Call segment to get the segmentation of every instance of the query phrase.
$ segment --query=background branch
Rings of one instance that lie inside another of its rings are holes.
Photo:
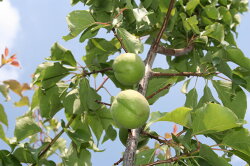
[[[185,48],[177,49],[167,48],[163,46],[159,45],[157,49],[157,53],[158,53],[168,56],[181,56],[186,54],[193,50],[194,46],[192,45],[194,44],[190,45]]]
[[[216,74],[220,74],[215,72],[209,73],[204,73],[192,72],[188,72],[172,73],[167,73],[155,72],[151,72],[151,77],[155,77],[170,76],[188,76],[186,77],[192,76],[196,76],[201,77],[210,75],[214,74],[218,75]]]
[[[38,154],[38,159],[40,159],[48,152],[51,147],[58,139],[63,134],[65,130],[63,128],[52,140],[44,149],[44,151],[43,149],[39,155]],[[69,128],[69,127],[76,117],[76,115],[72,115],[71,119],[69,121],[65,127],[65,128]],[[37,164],[33,164],[30,166],[34,166]]]

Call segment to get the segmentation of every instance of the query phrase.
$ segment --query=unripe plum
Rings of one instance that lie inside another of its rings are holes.
[[[137,83],[143,78],[145,71],[145,67],[144,63],[141,58],[137,55],[133,53],[125,53],[116,57],[112,66],[114,73],[114,74],[116,78],[121,84],[129,86],[133,85]]]
[[[143,95],[138,92],[134,90],[124,90],[119,93],[114,99],[111,106],[111,113],[115,122],[121,127],[129,129],[137,128],[143,126],[149,118],[149,114],[150,110],[148,101],[146,99]]]

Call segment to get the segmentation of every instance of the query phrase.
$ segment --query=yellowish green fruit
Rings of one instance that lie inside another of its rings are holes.
[[[112,68],[113,68],[114,74],[116,78],[121,84],[129,86],[138,83],[143,78],[145,71],[145,66],[141,58],[137,55],[133,53],[126,53],[120,55],[115,58]]]
[[[143,95],[138,92],[134,90],[124,90],[126,91],[122,91],[117,95],[112,103],[111,109],[111,113],[115,122],[120,126],[124,128],[131,129],[140,127],[144,125],[148,119],[150,110],[148,101],[146,99]]]
[[[119,133],[119,138],[121,142],[125,147],[126,145],[126,144],[128,136],[128,129],[122,128],[120,128]],[[149,139],[149,137],[140,135],[138,145],[137,147],[138,149],[144,146],[148,143]]]

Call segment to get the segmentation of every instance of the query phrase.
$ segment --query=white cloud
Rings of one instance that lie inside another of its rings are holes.
[[[20,28],[20,16],[17,9],[10,4],[9,0],[5,0],[2,2],[0,2],[0,37],[1,35],[0,42],[0,49],[2,53],[4,51],[2,50],[6,47],[10,48],[13,44],[16,36]]]
[[[18,80],[19,76],[17,69],[13,67],[6,67],[8,66],[1,68],[0,73],[0,82],[4,81],[5,80],[13,79]]]
[[[9,0],[5,0],[2,2],[0,2],[0,53],[1,55],[4,51],[4,48],[7,47],[9,48],[13,47],[16,36],[17,35],[19,30],[20,30],[20,16],[17,9],[14,7],[12,5]],[[10,67],[4,66],[0,71],[0,81],[8,79],[18,79],[18,69]],[[11,49],[10,49],[10,53],[12,53]]]

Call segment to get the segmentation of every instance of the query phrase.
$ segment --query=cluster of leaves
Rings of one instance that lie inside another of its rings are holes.
[[[67,17],[70,33],[62,38],[67,41],[80,35],[79,42],[86,42],[86,53],[82,58],[87,67],[79,67],[71,51],[56,43],[51,47],[51,56],[37,68],[34,74],[33,83],[35,90],[28,112],[23,116],[17,119],[15,128],[14,139],[6,138],[1,127],[0,138],[10,145],[12,151],[0,150],[0,161],[1,165],[28,163],[42,165],[54,166],[56,162],[46,159],[51,155],[59,150],[62,161],[58,165],[91,165],[91,155],[90,150],[102,152],[97,148],[97,144],[116,139],[117,135],[116,127],[107,106],[101,104],[102,97],[98,94],[98,90],[91,87],[88,79],[94,74],[111,67],[113,62],[110,56],[120,52],[124,49],[128,52],[139,54],[144,52],[144,44],[152,45],[163,23],[165,14],[168,10],[170,1],[162,0],[143,0],[139,1],[129,0],[72,0],[71,5],[82,3],[89,6],[89,10],[79,10],[71,12]],[[151,113],[151,118],[146,125],[146,128],[159,121],[170,121],[183,126],[183,134],[172,134],[171,141],[164,141],[152,148],[141,148],[136,155],[136,166],[151,163],[160,160],[154,164],[165,165],[229,165],[230,158],[235,154],[250,164],[250,142],[249,131],[243,127],[247,106],[246,94],[243,89],[250,91],[250,61],[236,45],[235,39],[237,35],[236,28],[239,23],[239,14],[247,11],[248,2],[244,0],[180,0],[175,3],[167,29],[164,31],[160,45],[167,48],[180,49],[192,46],[193,48],[188,54],[181,56],[166,56],[166,61],[169,67],[165,69],[159,68],[151,69],[155,72],[166,73],[181,73],[185,72],[206,73],[202,76],[206,81],[203,95],[200,99],[195,87],[188,91],[187,87],[193,77],[187,80],[185,76],[154,77],[150,79],[145,96],[149,96],[160,89],[164,89],[147,100],[152,106],[159,98],[166,95],[169,89],[163,87],[173,85],[185,80],[182,90],[186,95],[185,105],[172,111]],[[204,135],[214,140],[225,153],[220,157],[214,152],[212,147],[202,143],[196,139],[196,135]],[[114,76],[113,71],[109,70],[104,72],[115,86],[122,89],[128,88],[119,83]],[[14,82],[6,82],[12,90],[22,97],[22,92],[26,85],[14,86]],[[110,39],[97,37],[100,29],[104,29],[114,37]],[[64,113],[68,123],[61,119],[60,123],[53,117],[60,111]],[[214,98],[208,83],[210,81],[218,95],[219,101]],[[66,147],[66,139],[59,137],[65,132],[71,141],[70,147]],[[236,63],[237,67],[233,69],[228,62]],[[51,130],[57,135],[53,138],[49,137]],[[149,138],[160,138],[156,132]],[[224,75],[221,80],[216,79],[219,73]],[[175,158],[170,153],[171,149],[175,150]],[[1,123],[6,124],[4,120],[0,117]],[[142,42],[141,38],[146,38],[145,43]],[[36,122],[33,117],[35,114],[37,118]],[[137,89],[136,85],[130,88]]]

